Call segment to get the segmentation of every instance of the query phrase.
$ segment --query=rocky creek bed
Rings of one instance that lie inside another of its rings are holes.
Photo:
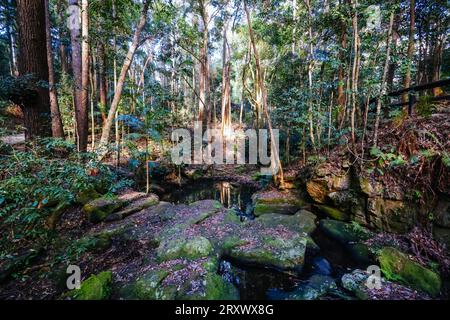
[[[297,300],[328,299],[425,299],[439,296],[442,284],[439,274],[419,264],[397,248],[373,240],[377,235],[358,224],[332,219],[316,206],[304,200],[305,196],[293,189],[283,192],[272,189],[258,191],[256,186],[231,181],[211,180],[192,183],[189,188],[164,196],[128,191],[116,197],[87,196],[82,210],[77,213],[86,216],[86,230],[81,235],[69,232],[70,237],[75,240],[71,247],[78,248],[82,245],[83,251],[66,259],[56,267],[45,262],[58,256],[37,259],[41,267],[28,271],[39,291],[18,289],[30,284],[30,280],[11,280],[1,289],[1,298],[21,298],[42,296],[42,290],[48,291],[44,298],[55,299],[291,299]],[[65,263],[80,265],[83,281],[80,290],[64,291]],[[370,289],[365,285],[369,274],[364,270],[371,264],[379,264],[385,276],[381,290]]]

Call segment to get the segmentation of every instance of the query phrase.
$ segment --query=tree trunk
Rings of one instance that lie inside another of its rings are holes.
[[[115,91],[114,97],[109,110],[108,116],[104,124],[101,137],[100,144],[101,147],[106,147],[109,141],[110,132],[112,127],[115,115],[120,101],[125,80],[128,70],[133,60],[135,52],[138,46],[141,37],[141,33],[146,23],[147,15],[150,1],[146,0],[143,5],[140,20],[134,35],[132,43],[129,49],[123,64],[119,78],[117,82],[117,87]]]
[[[356,141],[356,130],[355,115],[358,102],[357,103],[358,89],[359,67],[359,46],[358,23],[358,17],[357,8],[358,4],[357,0],[353,0],[352,5],[354,12],[353,19],[352,17],[353,30],[354,54],[352,74],[352,100],[351,123],[351,134],[353,146]]]
[[[107,109],[108,111],[107,102],[107,90],[108,90],[106,74],[106,60],[105,47],[103,43],[101,43],[98,48],[99,53],[98,57],[99,59],[98,64],[99,62],[99,90],[100,106],[102,121],[103,124],[107,117]]]
[[[391,42],[392,28],[393,30],[394,13],[391,13],[390,18],[389,27],[387,36],[386,47],[387,45],[386,54],[386,61],[385,59],[384,69],[381,81],[381,87],[379,95],[377,100],[376,115],[373,144],[374,147],[377,147],[378,137],[378,131],[380,120],[381,108],[383,96],[385,95],[386,87],[386,81],[388,70],[390,58],[391,46],[390,47]]]
[[[199,6],[200,14],[202,22],[202,45],[200,51],[200,62],[199,85],[199,109],[198,120],[203,122],[206,118],[204,114],[209,112],[209,87],[210,89],[209,80],[209,67],[208,48],[209,40],[208,21],[209,23],[208,8],[206,4],[205,4],[203,0],[199,0]]]
[[[87,107],[83,105],[82,94],[83,89],[82,82],[82,58],[80,38],[81,36],[81,26],[77,23],[72,23],[70,30],[72,53],[72,66],[74,86],[74,103],[75,115],[77,146],[78,151],[86,150],[87,144],[87,126],[88,122],[87,115]],[[69,0],[69,5],[73,8],[71,19],[79,21],[81,12],[78,0]],[[74,9],[78,8],[78,10]]]
[[[285,188],[284,178],[282,165],[279,156],[278,151],[275,144],[273,131],[267,103],[267,92],[265,88],[264,81],[263,77],[258,77],[259,85],[261,89],[263,96],[262,103],[263,101],[263,110],[268,124],[271,141],[271,155],[278,167],[278,172],[273,171],[274,177],[277,181],[281,189]],[[262,73],[259,56],[256,46],[256,43],[252,27],[251,19],[249,11],[247,7],[246,0],[244,0],[244,9],[246,13],[248,25],[249,33],[254,55],[255,60],[256,68],[259,74],[263,74]]]
[[[90,65],[89,52],[89,9],[88,0],[81,0],[82,8],[81,7],[82,23],[82,70],[81,74],[82,78],[82,84],[81,103],[83,112],[81,116],[80,114],[80,119],[82,127],[79,124],[80,151],[84,152],[87,150],[88,140],[88,119],[89,97],[89,89],[90,85],[89,78]],[[82,130],[82,134],[80,134],[80,130]]]
[[[411,68],[414,51],[414,43],[415,21],[415,0],[410,0],[410,15],[409,36],[407,54],[407,60],[404,80],[403,83],[404,88],[410,87],[411,83]],[[408,101],[408,95],[406,92],[402,97],[402,102],[405,103]]]
[[[55,78],[54,71],[52,49],[51,26],[49,12],[49,5],[48,0],[45,0],[45,7],[46,29],[47,52],[47,56],[49,79],[49,92],[50,104],[52,123],[52,133],[53,137],[60,138],[64,138],[64,133],[62,121],[59,108]]]
[[[314,62],[313,57],[314,52],[313,51],[312,23],[311,19],[312,15],[312,10],[310,0],[304,0],[308,10],[308,31],[309,43],[308,48],[309,46],[308,57],[308,86],[309,88],[308,107],[309,133],[312,146],[315,148],[314,123],[313,125],[313,103],[312,98],[313,94],[312,90],[313,82],[312,75],[313,77],[313,66]]]
[[[64,36],[63,28],[59,27],[58,29],[59,43],[59,51],[61,67],[62,71],[65,75],[69,73],[69,69],[67,56],[66,51],[66,47],[63,40],[63,34]],[[59,0],[57,6],[57,10],[59,17],[59,24],[63,26],[66,22],[65,12],[64,7],[64,0]]]
[[[224,23],[223,38],[222,61],[223,65],[222,76],[222,124],[221,128],[222,132],[222,135],[225,135],[227,129],[231,128],[231,99],[230,76],[230,54],[227,39],[228,20]]]
[[[8,0],[7,5],[8,7],[5,14],[6,16],[6,34],[8,39],[10,59],[10,70],[11,76],[18,77],[18,72],[16,42],[16,37],[14,31],[14,19],[10,12],[12,11],[13,5],[12,0]]]
[[[44,0],[17,0],[17,20],[19,35],[19,56],[18,67],[20,76],[33,75],[28,86],[33,93],[27,93],[27,96],[23,98],[20,104],[24,114],[25,137],[27,141],[37,137],[47,137],[51,136],[51,118],[49,94],[48,89],[38,83],[43,82],[48,83],[48,64],[46,51],[41,49],[46,47],[46,42],[45,4]]]

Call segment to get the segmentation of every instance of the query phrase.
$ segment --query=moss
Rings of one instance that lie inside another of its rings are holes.
[[[125,201],[115,198],[102,197],[98,199],[91,201],[87,203],[83,206],[83,210],[87,216],[89,221],[93,223],[97,223],[102,221],[112,213],[123,207],[126,203]]]
[[[224,217],[224,223],[229,224],[239,224],[241,223],[240,218],[237,214],[237,212],[233,209],[229,209]]]
[[[68,296],[76,300],[103,300],[108,299],[111,293],[112,275],[112,271],[104,271],[97,275],[93,275],[88,278],[81,283],[80,289],[75,289],[69,292]]]
[[[133,286],[133,292],[135,296],[139,299],[148,300],[152,300],[156,299],[162,295],[158,291],[161,283],[170,273],[169,271],[161,269],[157,270],[153,270],[137,280]]]
[[[236,287],[235,287],[230,283],[226,281],[220,276],[214,273],[210,273],[206,278],[205,282],[205,295],[204,299],[209,300],[239,300],[239,293]]]
[[[200,236],[189,239],[173,239],[162,243],[157,251],[159,261],[165,261],[172,260],[180,258],[184,258],[193,260],[198,258],[205,257],[209,255],[213,252],[213,248],[209,240]]]
[[[281,225],[292,231],[299,233],[303,233],[310,234],[315,230],[316,226],[315,222],[316,216],[312,213],[306,210],[301,210],[294,215],[276,214],[266,214],[259,217],[255,220],[261,223],[267,227],[275,227]]]
[[[96,199],[101,197],[101,194],[99,193],[94,189],[85,189],[77,194],[75,198],[75,201],[79,204],[84,205],[89,202]]]
[[[362,243],[358,243],[354,244],[348,244],[347,248],[351,255],[354,260],[359,263],[365,265],[370,265],[373,261],[374,260],[368,246]]]
[[[328,236],[341,243],[345,245],[352,242],[358,242],[366,240],[371,237],[371,233],[363,227],[355,228],[352,224],[334,220],[321,220],[319,224],[319,228]]]
[[[254,215],[256,216],[260,216],[266,214],[274,213],[283,214],[294,214],[300,207],[297,205],[285,202],[263,202],[259,200],[257,200],[254,210]]]
[[[343,221],[349,221],[350,219],[349,215],[335,208],[329,206],[323,205],[317,205],[317,207],[320,211],[324,213],[329,217],[336,220]]]
[[[405,254],[391,247],[386,247],[380,251],[378,258],[382,272],[387,279],[400,282],[413,288],[427,293],[434,297],[435,297],[439,294],[441,286],[441,280],[438,274],[409,259]]]

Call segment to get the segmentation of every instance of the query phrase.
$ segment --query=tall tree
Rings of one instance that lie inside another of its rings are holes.
[[[101,137],[100,142],[101,149],[105,149],[105,148],[109,141],[110,135],[111,130],[121,97],[126,77],[129,69],[134,57],[136,50],[140,43],[141,38],[141,34],[146,24],[147,16],[150,3],[150,0],[145,0],[142,9],[140,19],[133,37],[133,39],[126,56],[117,82],[117,86],[115,91],[113,100],[110,107],[107,118],[104,124]],[[101,150],[100,151],[100,156],[104,155],[105,150]]]
[[[82,32],[81,57],[82,61],[81,70],[81,83],[82,87],[81,98],[81,106],[83,113],[80,117],[82,122],[83,128],[83,134],[79,135],[80,139],[80,151],[87,151],[88,137],[88,119],[89,97],[89,87],[90,89],[89,72],[90,68],[89,66],[90,62],[89,53],[89,10],[88,0],[81,0],[81,10]]]
[[[70,18],[71,20],[69,24],[70,26],[71,45],[72,53],[72,67],[74,82],[74,106],[75,112],[77,147],[79,151],[84,151],[87,149],[88,129],[88,114],[87,105],[83,103],[82,61],[81,42],[81,27],[80,20],[82,23],[81,14],[81,9],[79,4],[79,0],[69,0],[69,9],[71,14]]]
[[[45,7],[46,29],[47,52],[47,56],[49,79],[49,92],[51,113],[52,123],[52,133],[53,137],[64,138],[64,133],[62,121],[58,102],[56,84],[54,70],[52,48],[51,26],[49,10],[49,1],[45,0]]]
[[[19,34],[19,54],[18,67],[20,76],[30,75],[31,78],[28,84],[29,93],[20,101],[20,105],[24,115],[25,135],[27,141],[36,137],[44,137],[51,136],[51,118],[49,92],[47,87],[42,83],[48,83],[49,78],[48,73],[48,66],[46,50],[41,50],[47,46],[46,33],[45,6],[45,0],[17,0],[17,22]]]
[[[222,123],[221,127],[222,131],[222,134],[226,134],[226,130],[229,130],[231,126],[231,94],[230,73],[231,65],[230,58],[229,45],[227,39],[228,20],[227,18],[224,24],[223,37],[222,60],[222,67],[223,65],[222,74]]]
[[[375,147],[377,147],[378,139],[378,132],[380,120],[382,101],[386,92],[386,82],[389,66],[390,57],[391,49],[391,41],[394,19],[394,12],[391,12],[389,22],[386,44],[386,56],[385,61],[380,87],[380,92],[377,100],[376,113],[374,132],[373,145]]]
[[[279,156],[279,151],[276,146],[274,136],[273,130],[268,108],[267,101],[267,92],[265,86],[263,77],[258,78],[259,83],[263,96],[262,103],[263,101],[263,111],[266,118],[269,130],[271,141],[271,157],[273,161],[278,169],[275,173],[275,167],[272,165],[274,176],[275,181],[278,183],[280,188],[284,189],[285,187],[283,170],[281,162]],[[246,4],[247,0],[244,0],[244,9],[246,14],[250,39],[253,50],[253,54],[255,59],[256,68],[260,74],[262,74],[261,65],[258,51],[256,46],[256,42],[252,26],[251,18],[250,13]]]
[[[408,42],[407,57],[405,74],[403,84],[404,87],[407,88],[411,85],[411,67],[413,58],[414,50],[414,45],[415,23],[415,0],[410,0],[409,17],[410,15],[409,26],[409,37]],[[408,100],[408,94],[404,94],[402,97],[402,100],[405,104]]]

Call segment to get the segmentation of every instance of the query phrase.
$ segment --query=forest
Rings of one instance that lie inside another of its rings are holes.
[[[0,0],[0,300],[448,300],[450,296],[450,3],[442,0]]]

